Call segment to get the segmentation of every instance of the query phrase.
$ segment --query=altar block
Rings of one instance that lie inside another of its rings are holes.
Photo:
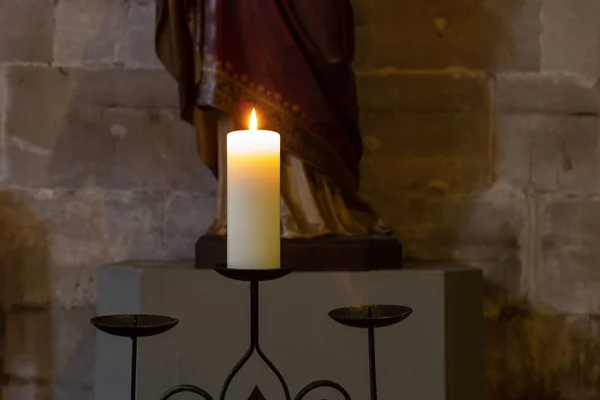
[[[353,399],[369,399],[368,343],[366,330],[342,326],[330,319],[327,313],[334,308],[364,304],[398,304],[410,307],[415,311],[404,322],[375,331],[376,359],[379,400],[483,400],[483,324],[481,272],[475,268],[451,264],[408,264],[401,270],[358,272],[295,272],[278,280],[259,283],[260,347],[286,378],[292,398],[309,382],[321,379],[333,380],[346,388]],[[140,339],[137,367],[138,400],[158,400],[163,392],[176,384],[191,384],[203,387],[217,400],[225,377],[247,349],[250,342],[250,298],[249,283],[229,280],[213,271],[194,269],[192,263],[131,261],[100,268],[98,282],[98,315],[137,313],[166,315],[180,319],[178,326],[163,335]],[[131,340],[110,336],[98,331],[96,345],[95,400],[127,399],[129,395]],[[268,400],[284,400],[284,394],[276,378],[255,353],[232,383],[226,399],[246,400],[256,385]],[[326,388],[307,396],[306,400],[343,398],[338,394]],[[194,394],[178,394],[176,400],[201,399]]]

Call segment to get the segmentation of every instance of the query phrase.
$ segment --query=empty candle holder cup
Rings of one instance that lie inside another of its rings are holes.
[[[137,344],[138,338],[158,335],[168,331],[177,325],[179,321],[174,318],[165,316],[136,314],[131,315],[125,314],[120,315],[113,315],[101,316],[93,318],[90,321],[97,329],[110,335],[130,338],[132,341],[131,364],[130,387],[130,396],[131,400],[136,400],[137,363]]]

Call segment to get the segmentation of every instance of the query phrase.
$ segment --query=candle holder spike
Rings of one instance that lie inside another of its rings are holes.
[[[255,387],[248,400],[266,400],[266,399],[258,387]]]

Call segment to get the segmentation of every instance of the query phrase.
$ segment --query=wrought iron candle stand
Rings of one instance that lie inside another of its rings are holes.
[[[286,400],[292,400],[286,381],[280,372],[264,353],[259,345],[259,282],[279,279],[291,273],[293,269],[250,270],[232,269],[222,265],[214,268],[216,272],[228,279],[250,282],[250,312],[251,316],[249,348],[227,376],[222,387],[219,400],[225,400],[230,385],[236,375],[255,351],[278,379],[283,389]],[[331,310],[328,315],[338,323],[351,327],[368,329],[368,339],[370,388],[370,400],[377,400],[377,386],[375,352],[375,329],[396,324],[409,316],[413,310],[407,307],[396,305],[361,305]],[[136,381],[137,337],[159,335],[173,328],[179,322],[175,318],[149,315],[113,315],[93,318],[91,322],[99,330],[112,335],[128,337],[132,338],[131,400],[136,400]],[[307,384],[293,399],[300,400],[317,388],[330,388],[336,390],[347,400],[351,400],[349,393],[338,383],[328,380],[318,380]],[[166,400],[178,393],[187,392],[195,393],[207,400],[215,400],[206,390],[193,385],[178,385],[166,391],[160,398]],[[257,387],[251,395],[251,399],[265,399]]]
[[[91,319],[91,323],[99,330],[114,336],[127,337],[131,338],[132,342],[130,394],[131,394],[131,400],[136,400],[136,384],[137,362],[137,344],[138,338],[159,335],[171,329],[178,324],[178,320],[174,318],[170,317],[154,315],[111,315],[95,317]]]

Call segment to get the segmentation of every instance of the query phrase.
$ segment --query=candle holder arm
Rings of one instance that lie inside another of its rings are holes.
[[[230,372],[223,385],[219,399],[224,400],[231,382],[244,365],[250,358],[255,351],[259,356],[276,376],[284,390],[285,400],[291,400],[289,390],[284,378],[280,372],[264,353],[260,347],[259,342],[259,291],[258,280],[250,280],[250,287],[251,322],[250,331],[250,345],[247,351]]]
[[[166,400],[178,393],[189,392],[197,394],[202,397],[206,400],[214,400],[210,394],[204,390],[196,386],[192,385],[178,385],[168,390],[161,396],[160,400]]]
[[[308,394],[314,390],[321,388],[331,388],[337,391],[342,394],[345,400],[351,400],[349,393],[339,384],[335,382],[327,380],[319,380],[311,383],[305,386],[298,394],[293,400],[300,400],[304,398]]]
[[[221,392],[219,399],[225,399],[226,394],[231,383],[236,374],[240,371],[243,366],[250,358],[254,351],[254,347],[251,345],[250,347],[242,357],[236,364],[232,370],[231,370],[223,384]]]
[[[257,353],[260,357],[267,365],[276,376],[278,379],[284,391],[285,397],[288,400],[291,398],[290,395],[289,390],[284,378],[280,372],[275,366],[266,356],[262,351],[258,345],[256,348]]]

